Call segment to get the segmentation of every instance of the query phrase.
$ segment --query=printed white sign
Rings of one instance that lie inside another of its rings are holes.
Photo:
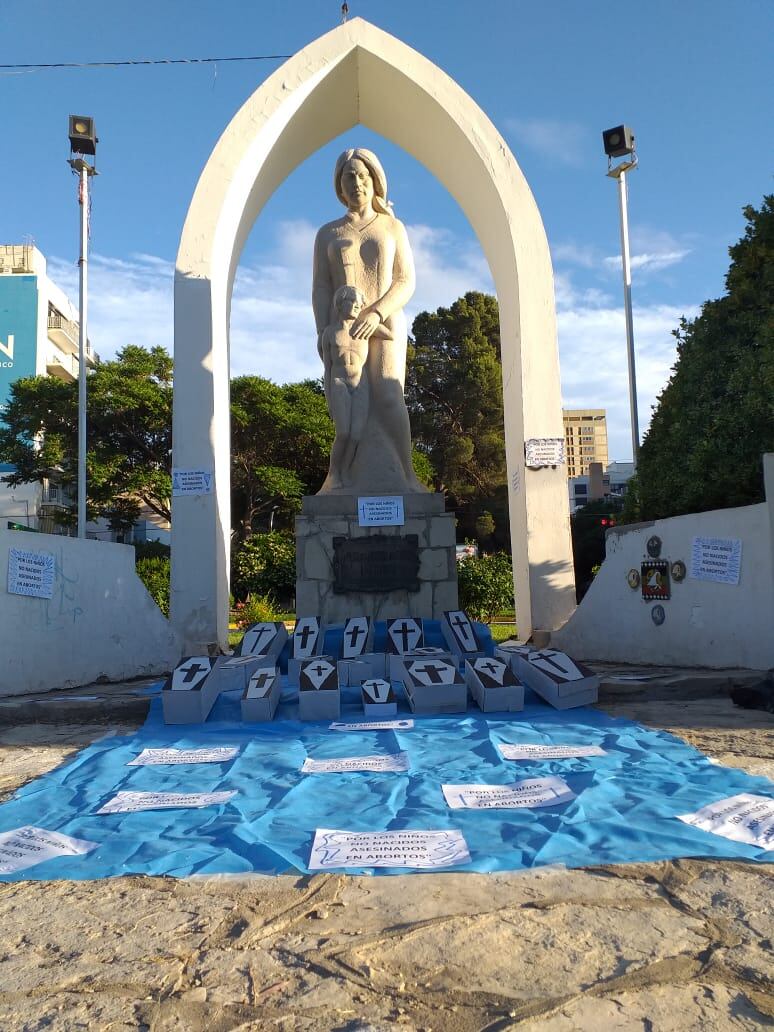
[[[9,554],[7,587],[8,593],[50,599],[53,595],[54,567],[54,554],[46,552],[35,552],[13,548],[9,548]]]
[[[694,537],[692,543],[690,576],[695,579],[738,585],[740,578],[742,543],[741,539],[731,539]]]
[[[101,814],[125,813],[168,808],[198,808],[226,803],[237,793],[233,790],[209,793],[193,793],[189,794],[179,793],[124,791],[119,792],[96,812]]]
[[[185,750],[170,748],[146,748],[134,759],[129,761],[127,765],[156,765],[179,764],[220,763],[233,759],[238,753],[238,747],[212,747],[214,748],[194,749]]]
[[[708,832],[769,851],[774,851],[774,798],[745,793],[741,793],[710,804],[693,813],[678,816],[679,820]]]
[[[542,760],[576,758],[607,755],[605,751],[599,746],[520,744],[499,743],[498,748],[503,758],[507,760]]]
[[[564,438],[535,438],[525,441],[525,459],[527,467],[533,468],[562,465],[565,460],[565,443]]]
[[[0,874],[14,873],[58,856],[84,855],[97,847],[98,843],[74,838],[64,834],[32,826],[25,826],[0,834]]]
[[[408,730],[414,727],[414,719],[396,719],[391,720],[352,723],[334,722],[329,725],[329,730],[342,731],[342,732],[357,731],[400,730]]]
[[[458,831],[428,831],[406,830],[363,833],[317,828],[308,865],[311,870],[350,867],[382,867],[437,868],[470,863],[470,854],[462,833]]]
[[[359,526],[389,525],[393,526],[404,525],[405,521],[403,496],[372,496],[372,497],[358,497],[358,518]]]
[[[173,496],[211,494],[213,490],[214,475],[212,471],[192,469],[172,468],[172,490]]]
[[[560,777],[549,777],[525,779],[506,785],[480,785],[474,784],[452,785],[442,784],[442,790],[448,806],[453,809],[468,808],[476,809],[499,808],[532,808],[557,805],[568,803],[576,797],[567,784]]]
[[[378,772],[404,772],[409,770],[409,758],[407,752],[400,752],[395,754],[383,755],[374,755],[316,760],[308,756],[300,770],[304,773],[328,773],[369,771]]]

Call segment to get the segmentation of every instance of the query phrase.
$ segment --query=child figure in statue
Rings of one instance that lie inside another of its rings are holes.
[[[336,290],[332,302],[337,319],[325,328],[321,337],[322,357],[324,365],[324,388],[330,414],[337,430],[331,452],[329,472],[323,487],[327,491],[343,487],[346,475],[353,461],[367,421],[370,395],[366,366],[369,348],[369,338],[352,337],[352,328],[365,304],[364,295],[356,287],[345,285]],[[386,338],[390,336],[386,326],[376,328],[372,336]]]

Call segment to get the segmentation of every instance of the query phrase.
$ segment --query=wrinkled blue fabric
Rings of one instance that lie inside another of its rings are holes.
[[[486,715],[471,707],[466,714],[414,718],[414,729],[403,732],[336,732],[325,723],[299,723],[293,690],[286,688],[275,720],[267,724],[242,724],[238,692],[222,694],[205,725],[165,726],[159,697],[152,698],[148,719],[136,734],[106,738],[81,751],[74,759],[19,790],[0,810],[0,833],[30,824],[100,844],[85,856],[54,858],[1,880],[88,879],[131,874],[166,875],[305,872],[316,827],[361,831],[461,829],[472,861],[454,871],[509,871],[557,863],[570,867],[695,857],[772,861],[774,854],[690,827],[675,817],[741,791],[774,797],[774,782],[715,764],[676,737],[591,709],[555,711],[529,692],[523,713]],[[506,784],[522,778],[549,774],[561,774],[578,798],[557,807],[514,810],[449,810],[441,792],[441,783]],[[176,792],[237,791],[226,805],[98,816],[95,812],[121,790]],[[301,774],[303,760],[401,752],[410,754],[409,773]],[[126,764],[146,748],[195,748],[238,745],[237,758],[221,764],[130,767]],[[543,762],[505,762],[496,748],[498,742],[601,745],[606,756]],[[363,720],[358,689],[342,689],[342,721]],[[399,717],[411,716],[400,687]],[[406,873],[406,869],[375,869],[373,873]],[[368,869],[347,868],[351,873],[369,873]]]

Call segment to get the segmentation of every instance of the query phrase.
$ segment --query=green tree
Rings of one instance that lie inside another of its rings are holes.
[[[319,381],[313,381],[279,386],[268,380],[255,376],[243,376],[233,380],[231,385],[232,525],[238,539],[244,542],[256,531],[273,525],[278,528],[290,528],[294,514],[300,509],[302,495],[316,493],[325,477],[334,430]]]
[[[447,494],[457,513],[461,532],[473,536],[476,532],[476,519],[486,510],[492,515],[499,536],[494,540],[501,545],[508,540],[508,532],[499,319],[496,297],[470,291],[447,308],[421,313],[414,320],[409,348],[406,396],[416,448],[427,455],[435,472],[435,489]]]
[[[727,294],[704,304],[696,320],[683,320],[676,333],[678,358],[669,381],[660,397],[638,461],[639,519],[649,519],[754,503],[764,500],[761,453],[774,450],[774,196],[766,196],[760,209],[745,207],[746,229],[744,237],[728,250],[732,261],[726,277]]]
[[[112,361],[100,363],[88,379],[87,406],[87,508],[89,518],[105,517],[113,529],[126,530],[138,519],[143,503],[163,519],[170,519],[172,359],[160,346],[149,351],[139,346],[127,346]],[[0,460],[13,464],[16,471],[7,478],[12,486],[28,482],[41,481],[55,473],[64,488],[73,493],[77,485],[78,382],[66,383],[52,377],[21,378],[12,385],[10,399],[0,427]]]
[[[255,534],[232,554],[231,590],[235,598],[242,601],[249,595],[273,599],[283,605],[289,604],[295,593],[296,566],[295,559],[295,539],[291,533],[275,531],[271,533]]]

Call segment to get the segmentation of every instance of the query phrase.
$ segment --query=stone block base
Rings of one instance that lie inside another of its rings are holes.
[[[458,596],[455,551],[455,515],[444,511],[443,495],[404,495],[405,522],[403,526],[358,526],[357,497],[328,495],[304,497],[301,515],[296,518],[297,573],[296,590],[296,612],[298,616],[318,616],[323,623],[339,623],[351,616],[365,615],[380,620],[405,616],[440,619],[445,611],[458,608]],[[360,538],[374,535],[400,536],[417,535],[420,561],[418,591],[399,590],[334,593],[333,537]]]

